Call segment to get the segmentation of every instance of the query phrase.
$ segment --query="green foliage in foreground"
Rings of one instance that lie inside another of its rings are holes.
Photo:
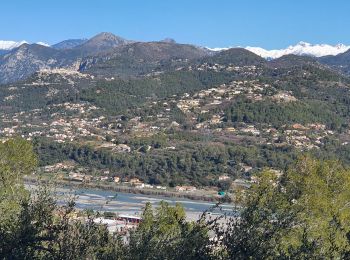
[[[258,183],[240,196],[241,204],[245,206],[242,211],[239,220],[230,222],[228,228],[222,233],[224,238],[222,242],[226,249],[229,258],[238,259],[345,259],[349,258],[350,248],[349,238],[350,232],[350,171],[344,168],[336,161],[329,161],[321,162],[307,157],[299,158],[298,163],[279,179],[272,173],[267,171],[263,173]]]
[[[93,222],[96,214],[87,212],[85,218],[74,219],[74,202],[70,201],[64,206],[58,205],[50,190],[45,187],[34,190],[30,196],[24,188],[21,176],[31,173],[36,164],[35,156],[30,144],[23,140],[18,139],[8,141],[0,146],[0,150],[3,160],[0,161],[0,189],[2,197],[0,216],[0,259],[177,259],[182,251],[182,258],[193,259],[203,258],[207,252],[208,237],[203,220],[196,223],[186,222],[184,209],[179,205],[171,207],[163,201],[154,212],[148,203],[143,213],[144,221],[136,230],[132,231],[125,243],[120,235],[110,233],[106,226]],[[16,192],[9,192],[16,188]],[[28,195],[22,197],[22,193]]]
[[[21,139],[15,139],[2,143],[0,141],[0,214],[0,233],[4,225],[9,226],[13,226],[17,225],[13,221],[12,217],[20,211],[19,203],[27,198],[30,195],[23,189],[22,178],[22,174],[31,174],[35,168],[36,162],[36,157],[32,151],[32,145]]]
[[[29,143],[18,139],[8,141],[0,145],[1,158],[0,165],[0,189],[2,198],[0,216],[0,259],[348,259],[350,255],[350,170],[344,167],[337,161],[319,161],[308,156],[302,157],[281,177],[270,171],[264,171],[256,183],[250,188],[237,193],[236,198],[239,206],[233,217],[219,218],[210,221],[205,213],[198,222],[186,222],[184,209],[179,205],[172,207],[162,201],[157,209],[152,209],[149,203],[145,206],[142,223],[126,237],[109,233],[106,227],[92,221],[97,216],[91,212],[79,219],[73,218],[74,202],[70,202],[63,206],[58,205],[50,190],[42,187],[28,195],[21,182],[21,176],[30,173],[35,166],[35,157]]]

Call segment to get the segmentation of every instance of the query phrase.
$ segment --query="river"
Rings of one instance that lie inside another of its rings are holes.
[[[175,198],[152,196],[145,195],[124,193],[95,189],[64,188],[56,188],[56,193],[60,204],[62,204],[70,197],[75,196],[76,206],[79,209],[91,209],[102,212],[106,211],[113,212],[120,214],[140,215],[144,206],[147,202],[151,203],[153,207],[157,207],[160,201],[165,201],[172,205],[179,203],[184,207],[186,214],[188,220],[197,220],[203,211],[209,210],[211,215],[221,215],[225,213],[230,214],[233,212],[233,204],[221,204],[219,209],[213,209],[216,203],[179,198]],[[27,185],[31,189],[35,187],[32,185]]]

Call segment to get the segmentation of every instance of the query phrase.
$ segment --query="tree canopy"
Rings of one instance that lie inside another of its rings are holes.
[[[350,170],[334,159],[321,161],[307,155],[301,156],[284,174],[269,170],[265,170],[259,174],[256,182],[251,187],[237,192],[235,202],[237,206],[230,216],[212,217],[206,213],[197,221],[188,221],[183,207],[179,204],[172,206],[162,201],[155,209],[149,203],[145,205],[142,215],[142,222],[125,236],[119,233],[110,233],[106,226],[95,222],[100,213],[91,211],[77,211],[74,201],[69,200],[66,204],[58,203],[50,189],[41,185],[36,189],[29,191],[25,190],[22,180],[23,175],[32,173],[36,166],[36,157],[29,142],[19,139],[13,139],[0,144],[1,162],[0,167],[0,208],[0,259],[7,259],[348,259],[350,254]]]
[[[295,259],[315,258],[320,259],[337,259],[346,258],[349,253],[350,210],[349,206],[350,196],[350,171],[344,168],[336,161],[325,161],[321,162],[309,157],[302,157],[290,170],[279,178],[274,172],[268,171],[263,172],[257,183],[248,190],[243,192],[237,197],[243,207],[238,220],[230,222],[229,227],[224,233],[223,243],[231,259]]]

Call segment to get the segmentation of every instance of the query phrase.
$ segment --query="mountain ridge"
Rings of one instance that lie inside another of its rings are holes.
[[[225,48],[220,51],[188,44],[177,43],[172,39],[148,42],[137,42],[125,39],[112,33],[102,32],[87,40],[83,39],[70,39],[48,46],[44,43],[29,44],[25,42],[0,42],[5,50],[0,50],[0,83],[9,83],[24,79],[37,71],[45,69],[69,68],[90,73],[97,76],[108,77],[134,77],[170,70],[175,68],[180,69],[187,66],[188,62],[204,62],[212,64],[230,64],[238,66],[263,65],[269,60],[278,59],[276,63],[269,64],[269,66],[291,66],[295,63],[307,63],[306,60],[292,57],[279,59],[287,55],[296,55],[300,57],[313,57],[321,64],[329,66],[349,75],[350,60],[347,56],[347,52],[340,54],[350,46],[342,45],[314,45],[302,42],[282,50],[267,51],[263,53],[262,48],[258,49],[254,47],[238,48]],[[322,54],[329,54],[318,58]]]
[[[248,46],[244,48],[266,59],[274,59],[279,58],[285,55],[292,54],[303,56],[307,56],[320,57],[332,55],[334,56],[345,52],[350,49],[350,46],[342,44],[333,45],[325,44],[312,44],[305,42],[301,41],[295,45],[291,45],[284,49],[269,50],[259,47],[254,47]],[[208,48],[211,50],[216,51],[220,51],[227,50],[233,47],[227,48]]]
[[[51,46],[53,48],[62,50],[67,49],[71,49],[86,42],[89,39],[68,39],[55,44]]]
[[[275,59],[290,54],[310,56],[316,57],[333,56],[343,53],[350,49],[350,45],[340,43],[334,45],[322,43],[323,44],[313,44],[301,41],[294,45],[289,45],[288,47],[280,49],[267,49],[257,46],[245,46],[247,47],[236,46],[217,48],[203,47],[211,51],[221,51],[233,48],[244,48],[266,59]],[[69,39],[53,44],[51,47],[58,49],[71,49],[79,46],[91,50],[91,45],[95,45],[97,41],[101,45],[98,49],[99,51],[120,45],[131,43],[135,41],[125,39],[108,32],[102,32],[89,39]],[[29,43],[26,41],[10,41],[0,40],[0,52],[8,51],[20,46],[22,43]],[[177,43],[171,38],[166,38],[159,42],[166,42]],[[39,44],[46,46],[50,46],[44,42],[36,42]]]

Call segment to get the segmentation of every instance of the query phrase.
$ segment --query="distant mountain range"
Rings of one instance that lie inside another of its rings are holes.
[[[88,40],[86,39],[68,39],[70,40],[65,40],[56,44],[55,44],[50,47],[61,50],[66,49],[70,49],[80,45],[86,42]]]
[[[212,49],[186,44],[180,44],[171,38],[156,42],[137,42],[125,39],[107,32],[103,32],[89,39],[70,39],[50,46],[44,43],[29,44],[26,42],[0,41],[0,83],[9,83],[25,79],[39,70],[62,68],[83,71],[102,77],[135,77],[156,71],[169,69],[180,68],[190,60],[194,62],[201,60],[210,63],[230,63],[238,65],[262,64],[267,60],[274,60],[289,55],[306,56],[313,57],[312,61],[322,63],[346,74],[350,75],[350,46],[340,44],[334,46],[325,44],[313,45],[305,42],[301,42],[294,46],[279,50],[267,50],[257,47]],[[292,57],[287,59],[289,65],[294,62],[300,62],[300,60]],[[285,58],[269,65],[285,63]]]
[[[324,44],[315,44],[315,45],[308,43],[304,42],[300,42],[294,46],[290,46],[286,49],[274,50],[266,50],[262,48],[256,47],[247,47],[245,48],[253,52],[262,57],[267,58],[273,59],[281,57],[285,55],[294,54],[304,56],[302,55],[308,56],[319,57],[331,55],[335,55],[346,52],[350,47],[343,44],[332,45]]]
[[[13,49],[18,47],[24,44],[28,44],[28,42],[26,41],[18,41],[20,42],[12,41],[8,41],[0,40],[0,55],[6,54],[7,53]],[[50,45],[40,42],[36,44],[40,44],[45,46],[49,46]]]
[[[18,42],[14,41],[6,41],[0,40],[0,50],[6,50],[8,51],[18,47],[23,44],[29,43],[26,41],[22,41]],[[50,46],[49,44],[42,42],[37,42],[36,44],[42,45],[45,46]]]
[[[244,48],[266,59],[275,59],[290,54],[320,57],[332,55],[334,56],[345,52],[350,49],[350,45],[339,44],[335,45],[323,44],[312,44],[302,41],[294,45],[288,46],[287,48],[283,49],[268,50],[260,47],[254,47],[248,46]],[[122,44],[125,44],[133,42],[114,35],[113,34],[104,32],[97,35],[89,40],[87,39],[68,39],[51,46],[53,48],[61,50],[66,49],[71,49],[81,45],[85,44],[84,49],[88,51],[93,51],[98,52],[102,50]],[[0,54],[16,48],[25,43],[29,43],[26,41],[22,41],[18,42],[14,41],[0,41]],[[212,51],[220,51],[229,49],[235,47],[229,47],[225,48],[206,48]],[[176,43],[172,38],[166,38],[161,42]],[[49,47],[50,45],[43,42],[38,42],[37,44]],[[103,44],[99,45],[101,38],[102,40]]]
[[[25,41],[21,41],[19,42],[13,41],[6,41],[0,40],[0,50],[10,50],[20,46],[21,45],[28,42]]]
[[[347,51],[339,54],[335,56],[325,56],[320,58],[320,62],[324,63],[331,67],[339,70],[345,74],[348,75],[350,75],[350,50]]]
[[[93,67],[95,71],[102,68],[101,75],[109,74],[127,76],[135,76],[141,73],[150,72],[158,65],[160,61],[175,59],[196,59],[208,55],[209,51],[206,49],[190,45],[182,44],[178,44],[171,40],[156,42],[136,42],[124,39],[109,33],[101,33],[88,40],[70,40],[59,43],[52,46],[46,46],[38,44],[30,44],[24,43],[17,47],[16,46],[5,54],[0,56],[0,83],[8,83],[24,79],[36,72],[44,69],[67,68],[77,70],[87,70]],[[109,61],[109,64],[104,64]]]
[[[331,55],[337,55],[345,52],[350,49],[350,46],[342,44],[333,45],[325,44],[312,44],[305,42],[299,42],[298,44],[290,46],[284,49],[271,50],[267,50],[263,48],[259,47],[246,47],[244,48],[266,59],[275,59],[287,55],[291,54],[303,56],[307,56],[320,57]],[[231,48],[208,48],[214,51],[219,51],[226,50]]]

